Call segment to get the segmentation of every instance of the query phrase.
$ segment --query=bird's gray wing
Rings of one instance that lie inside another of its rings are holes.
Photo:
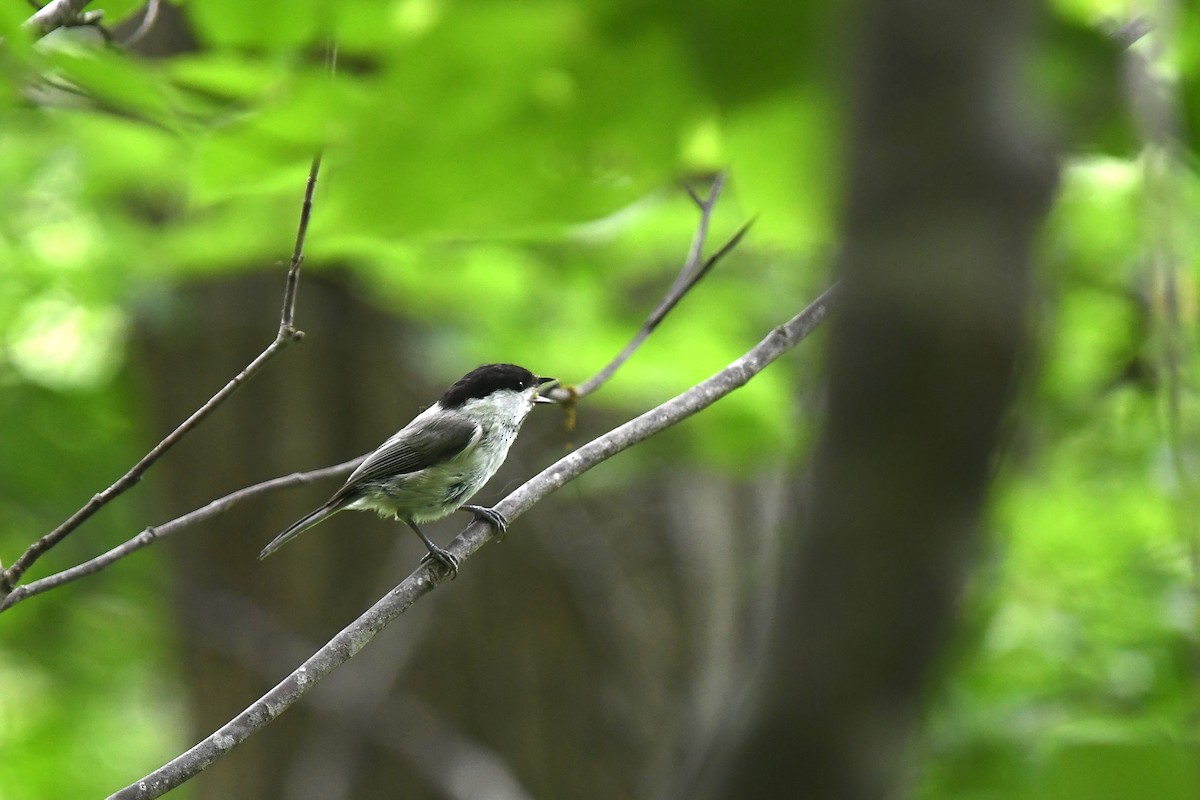
[[[464,415],[445,413],[425,419],[419,417],[372,452],[352,474],[334,499],[344,497],[365,484],[397,475],[416,472],[453,457],[475,446],[482,434],[479,425]]]

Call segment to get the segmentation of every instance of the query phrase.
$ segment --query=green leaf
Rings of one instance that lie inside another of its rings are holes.
[[[1200,752],[1195,744],[1154,741],[1117,741],[1113,742],[1082,742],[1061,746],[1051,755],[1034,798],[1048,800],[1130,800],[1137,798],[1160,800],[1192,800],[1200,794]]]
[[[245,48],[253,50],[287,50],[311,42],[320,35],[320,23],[333,17],[325,9],[325,4],[317,0],[264,0],[248,3],[237,0],[197,0],[186,5],[187,14],[202,42],[216,48]]]

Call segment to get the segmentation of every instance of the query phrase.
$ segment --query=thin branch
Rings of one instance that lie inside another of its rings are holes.
[[[160,0],[148,0],[143,16],[134,32],[120,43],[123,48],[128,48],[137,43],[151,30],[157,20],[160,8]]]
[[[320,163],[319,154],[313,161],[309,173],[291,266],[288,271],[283,310],[277,335],[267,348],[202,406],[157,445],[114,484],[97,494],[59,526],[30,545],[14,563],[0,574],[0,603],[9,596],[30,566],[104,506],[136,484],[154,463],[289,344],[302,338],[303,332],[295,329],[293,324],[300,266],[303,260],[303,249]]]
[[[685,261],[674,282],[657,307],[652,311],[636,334],[621,352],[592,378],[577,386],[552,390],[550,395],[560,401],[574,401],[599,389],[633,354],[684,296],[707,275],[711,268],[739,242],[754,221],[746,222],[731,239],[711,257],[701,264],[701,259],[712,213],[724,185],[725,176],[720,172],[714,180],[706,198],[702,198],[689,184],[684,187],[701,212],[700,219]]]
[[[200,408],[157,445],[120,479],[103,491],[95,495],[81,508],[55,529],[33,543],[0,577],[0,597],[6,597],[31,565],[109,502],[136,484],[144,473],[165,453],[261,368],[295,337],[289,335],[278,337],[253,361]]]
[[[293,324],[300,269],[304,259],[304,248],[311,215],[315,190],[324,152],[318,149],[311,162],[292,256],[287,276],[281,319],[280,332],[288,331],[296,339],[303,338],[303,332],[294,329]],[[337,67],[337,47],[332,41],[326,44],[325,61],[327,77],[335,76]]]
[[[304,662],[298,669],[210,736],[139,781],[113,794],[108,800],[145,800],[158,797],[198,774],[290,707],[315,685],[362,649],[378,632],[447,577],[442,567],[424,564]],[[718,373],[676,397],[588,443],[539,473],[496,505],[496,510],[513,520],[560,487],[606,459],[700,411],[741,386],[785,352],[792,348],[828,316],[835,299],[835,286],[786,323],[777,327],[750,351]],[[492,535],[489,525],[475,521],[451,542],[448,549],[462,562],[481,548]]]
[[[17,587],[11,593],[0,605],[0,612],[28,598],[59,587],[100,571],[115,562],[153,543],[167,538],[197,523],[225,512],[244,501],[269,492],[348,474],[362,461],[365,455],[340,464],[306,472],[292,473],[249,486],[214,500],[195,510],[160,525],[148,527],[130,539],[100,555],[74,567]]]
[[[314,194],[323,155],[319,151],[312,160],[306,186],[292,258],[287,275],[283,305],[281,314],[280,335],[287,334],[297,339],[303,337],[303,332],[295,330],[293,327],[300,269],[304,259],[304,247],[311,215]]]
[[[683,267],[676,279],[669,294],[677,292],[689,281],[689,277],[697,268],[707,236],[712,214],[725,183],[725,175],[722,171],[716,175],[706,198],[701,198],[690,184],[685,184],[688,193],[700,212],[700,219]]]
[[[148,527],[127,541],[84,563],[23,586],[14,585],[28,563],[18,571],[8,594],[0,591],[0,613],[28,598],[98,572],[113,563],[153,543],[176,533],[193,524],[223,512],[245,499],[267,492],[346,472],[357,463],[357,459],[341,465],[277,478],[249,487],[213,501],[201,508],[157,526]],[[729,252],[741,241],[754,221],[748,221],[717,251],[699,264],[711,214],[723,185],[723,176],[717,175],[707,198],[701,198],[690,186],[685,188],[703,214],[683,268],[672,287],[625,349],[600,373],[573,391],[563,389],[557,399],[578,398],[597,389],[619,368],[683,297]],[[319,153],[311,165],[286,284],[280,328],[280,336],[290,334],[294,340],[304,335],[293,326],[299,271],[304,258],[303,250],[312,209],[312,201],[321,161]],[[265,352],[244,372],[248,372],[268,356]],[[336,54],[332,47],[327,56],[332,70]],[[8,572],[0,572],[0,589]]]
[[[1151,20],[1144,16],[1136,16],[1111,29],[1108,34],[1115,44],[1124,49],[1130,48],[1137,42],[1149,33],[1153,28]]]
[[[33,36],[39,38],[60,27],[77,24],[84,20],[83,8],[89,4],[90,0],[52,0],[36,12],[22,24],[23,28]]]

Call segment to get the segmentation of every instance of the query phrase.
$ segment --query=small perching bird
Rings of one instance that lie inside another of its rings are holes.
[[[504,517],[493,509],[465,504],[497,471],[505,459],[521,425],[535,404],[554,402],[538,394],[539,387],[555,379],[534,376],[528,369],[510,364],[490,364],[477,367],[458,381],[437,401],[365,458],[330,500],[286,529],[264,548],[258,558],[265,558],[291,539],[342,510],[375,510],[379,515],[402,520],[422,539],[430,555],[457,575],[458,558],[433,543],[418,527],[418,523],[440,519],[461,508],[488,522],[503,535],[508,525]]]

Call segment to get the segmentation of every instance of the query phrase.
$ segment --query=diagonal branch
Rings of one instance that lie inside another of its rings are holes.
[[[279,328],[275,338],[254,360],[132,467],[129,471],[108,488],[97,494],[59,526],[30,545],[14,563],[0,574],[0,603],[9,596],[29,567],[108,503],[132,487],[155,462],[287,346],[303,337],[303,333],[293,326],[300,268],[304,258],[304,246],[321,159],[319,154],[311,163],[292,259],[288,270],[285,293]]]
[[[378,632],[447,577],[442,568],[427,564],[415,571],[303,663],[294,672],[210,736],[144,778],[116,792],[108,800],[147,800],[158,797],[195,776],[296,703],[307,691],[362,649]],[[541,499],[608,458],[697,413],[743,385],[786,351],[792,348],[828,316],[835,299],[836,286],[828,290],[790,321],[775,328],[755,347],[721,371],[669,401],[603,435],[548,467],[497,504],[495,509],[513,521]],[[448,548],[461,562],[481,548],[493,534],[487,523],[475,522],[453,541]]]
[[[412,768],[447,800],[533,800],[530,792],[524,788],[499,754],[462,732],[414,693],[395,691],[413,657],[422,653],[413,629],[432,623],[433,617],[424,617],[417,626],[410,625],[407,638],[393,637],[373,652],[375,668],[362,670],[354,681],[332,681],[308,699],[310,709],[329,720],[336,720],[354,735],[407,761]],[[251,600],[218,587],[185,585],[187,600],[180,608],[198,627],[203,647],[214,649],[265,679],[271,679],[311,653],[317,648]],[[326,765],[326,770],[337,768],[336,763]]]
[[[17,586],[0,605],[0,612],[28,598],[98,572],[113,563],[153,543],[175,535],[190,526],[225,512],[244,501],[275,490],[311,483],[325,478],[346,475],[362,461],[365,456],[361,456],[340,464],[306,472],[300,472],[278,477],[249,486],[214,500],[195,510],[157,526],[148,527],[130,539],[100,555],[78,565],[24,585]]]
[[[24,29],[35,37],[41,37],[58,28],[79,22],[83,13],[83,8],[89,4],[90,0],[52,0],[36,12],[21,25]]]
[[[700,209],[700,220],[684,263],[673,284],[658,305],[650,314],[636,334],[621,352],[594,376],[578,386],[553,390],[551,396],[560,401],[574,401],[601,388],[634,353],[685,295],[706,276],[715,264],[737,245],[754,221],[747,222],[713,255],[701,263],[702,254],[712,214],[724,185],[725,176],[720,172],[714,180],[707,196],[703,198],[690,186],[683,187]]]

